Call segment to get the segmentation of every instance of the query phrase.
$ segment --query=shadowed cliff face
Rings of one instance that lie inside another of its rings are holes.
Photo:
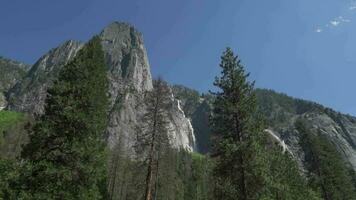
[[[300,134],[296,128],[295,123],[297,119],[301,119],[307,122],[315,133],[319,132],[335,145],[340,154],[344,159],[348,163],[356,170],[356,118],[351,116],[340,113],[313,102],[297,99],[270,90],[258,89],[256,91],[258,106],[257,112],[263,115],[266,120],[267,128],[266,133],[270,135],[273,139],[277,139],[279,144],[296,158],[301,166],[303,166],[304,160],[304,153],[300,145]],[[194,90],[180,86],[174,86],[175,95],[181,99],[183,103],[183,107],[191,111],[192,122],[197,139],[198,151],[205,153],[209,151],[209,146],[207,146],[211,133],[208,127],[208,119],[212,109],[212,104],[210,103],[213,99],[211,95],[201,96]]]
[[[320,132],[320,134],[325,136],[331,143],[335,145],[340,154],[344,159],[348,163],[356,170],[356,118],[351,116],[340,113],[316,103],[293,98],[268,90],[257,89],[257,94],[259,105],[258,111],[264,115],[267,121],[269,128],[284,141],[300,163],[304,163],[304,153],[300,145],[300,138],[301,136],[295,126],[296,120],[301,119],[305,121],[309,124],[314,133]]]
[[[113,148],[119,144],[129,155],[134,153],[133,146],[136,141],[136,134],[137,128],[140,124],[140,120],[145,109],[145,93],[153,89],[151,72],[145,47],[144,46],[142,35],[129,24],[114,22],[106,27],[100,34],[101,42],[106,60],[107,70],[107,74],[109,81],[109,87],[107,92],[110,100],[109,121],[107,129],[109,147]],[[7,97],[9,104],[7,109],[32,114],[42,114],[44,111],[44,107],[46,96],[46,91],[57,77],[62,67],[75,57],[78,51],[83,47],[83,43],[73,41],[69,41],[64,43],[60,46],[50,51],[36,62],[26,76],[11,89]],[[182,148],[192,151],[194,144],[194,134],[189,119],[182,113],[176,100],[172,98],[171,106],[168,111],[170,113],[169,126],[169,133],[171,136],[171,145],[176,148]]]
[[[296,155],[300,162],[304,162],[304,153],[301,149],[300,144],[300,134],[296,128],[293,125],[297,119],[302,119],[306,121],[311,127],[314,133],[320,132],[323,135],[334,145],[345,160],[352,165],[355,170],[356,168],[356,150],[355,146],[356,136],[356,121],[350,117],[329,110],[324,112],[308,112],[301,114],[292,116],[287,118],[288,124],[286,125],[275,126],[271,125],[273,131],[283,139],[290,148],[295,156]],[[332,116],[336,114],[336,117]]]
[[[145,102],[145,93],[153,89],[149,63],[143,41],[142,35],[131,26],[127,24],[115,22],[106,27],[100,34],[107,65],[107,74],[109,81],[108,94],[110,98],[109,122],[107,129],[109,148],[120,146],[122,152],[126,152],[130,155],[134,154],[133,146],[136,142],[136,131],[146,107]],[[267,120],[269,130],[285,144],[302,165],[304,154],[299,145],[299,134],[293,123],[299,118],[305,119],[316,130],[320,130],[337,148],[344,159],[356,169],[356,118],[339,113],[314,103],[296,99],[267,90],[256,90],[259,104],[258,112],[263,114]],[[185,149],[190,151],[195,150],[205,153],[210,150],[210,131],[208,125],[213,97],[209,95],[202,96],[197,91],[181,86],[173,86],[169,95],[172,96],[170,106],[167,110],[169,114],[168,125],[170,142],[172,147]],[[11,88],[7,94],[8,109],[33,114],[39,114],[43,113],[46,91],[56,78],[61,68],[72,59],[82,47],[84,43],[69,41],[50,51],[35,63],[25,76],[16,76],[6,89]],[[25,65],[18,63],[19,68],[23,69]],[[25,69],[18,74],[26,73]]]
[[[32,114],[39,114],[43,113],[46,94],[47,89],[57,77],[61,68],[71,60],[75,57],[76,53],[81,49],[83,45],[82,43],[70,40],[64,43],[58,47],[51,50],[37,61],[23,79],[18,82],[14,87],[10,89],[7,96],[8,104],[8,109],[13,111],[26,112]]]
[[[9,89],[13,87],[18,81],[24,77],[26,73],[29,68],[29,65],[7,59],[0,57],[0,106],[0,110],[1,110],[5,107],[7,103],[5,97],[5,96]]]

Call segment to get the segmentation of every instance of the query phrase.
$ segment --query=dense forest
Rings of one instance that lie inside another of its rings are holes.
[[[219,68],[221,72],[213,82],[217,91],[203,95],[185,90],[179,87],[172,87],[160,78],[154,81],[152,90],[147,92],[144,97],[146,104],[139,128],[135,126],[137,142],[134,146],[135,153],[130,155],[119,145],[110,150],[106,145],[107,135],[105,128],[108,122],[109,104],[107,89],[109,81],[106,75],[106,66],[103,50],[98,37],[94,37],[79,51],[75,58],[61,69],[58,79],[48,90],[44,114],[33,117],[13,111],[0,111],[0,199],[49,200],[105,199],[110,200],[259,200],[349,200],[356,199],[356,178],[354,170],[347,165],[332,142],[327,139],[303,119],[298,119],[294,125],[304,152],[303,161],[305,165],[301,167],[294,155],[282,148],[265,130],[272,125],[284,124],[288,113],[303,113],[307,110],[314,109],[325,111],[322,106],[302,101],[292,101],[288,98],[270,93],[263,95],[263,91],[256,90],[240,60],[229,47],[223,52]],[[200,134],[208,134],[212,137],[197,136],[202,146],[200,153],[174,148],[170,144],[167,109],[170,105],[170,91],[189,97],[182,109],[194,120],[209,123],[209,127],[193,125]],[[278,98],[287,111],[272,115],[269,111],[273,105],[270,98]],[[203,97],[203,104],[198,105]],[[206,115],[199,115],[197,111]]]

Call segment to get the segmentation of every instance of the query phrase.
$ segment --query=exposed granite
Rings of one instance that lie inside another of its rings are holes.
[[[122,149],[131,154],[133,153],[133,146],[136,141],[136,135],[137,127],[140,123],[140,119],[145,107],[145,102],[144,97],[146,92],[153,89],[151,72],[145,47],[143,41],[142,34],[129,24],[114,22],[107,26],[99,35],[102,41],[102,45],[106,61],[109,84],[108,92],[110,101],[109,122],[107,130],[109,147],[114,148],[115,145],[120,144]],[[73,58],[83,45],[81,42],[69,41],[45,54],[32,68],[26,76],[10,90],[8,97],[9,101],[8,109],[33,114],[42,114],[44,110],[44,106],[46,95],[46,90],[58,76],[60,69]],[[169,111],[169,134],[171,139],[170,144],[176,148],[183,148],[189,151],[194,150],[195,140],[194,134],[189,120],[179,106],[179,102],[173,98]]]
[[[7,109],[16,111],[25,112],[32,114],[42,114],[44,110],[44,106],[46,95],[47,88],[51,85],[58,75],[61,68],[72,59],[83,45],[82,43],[75,41],[71,40],[62,44],[58,47],[51,50],[46,54],[39,59],[33,66],[26,76],[13,87],[9,92],[7,96],[8,104],[9,102]]]
[[[26,73],[29,68],[29,65],[23,63],[0,57],[0,104],[0,108],[4,107],[8,104],[7,103],[5,96],[9,89],[13,87],[18,81],[24,77]]]

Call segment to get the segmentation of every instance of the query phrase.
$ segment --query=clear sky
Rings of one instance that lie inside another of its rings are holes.
[[[204,0],[62,0],[55,1],[43,0],[0,0],[0,55],[6,57],[32,64],[42,55],[52,48],[69,39],[85,41],[112,21],[124,21],[132,24],[143,33],[152,71],[155,76],[161,75],[170,82],[185,85],[203,92],[211,89],[214,76],[218,74],[218,65],[221,53],[228,46],[232,47],[239,55],[258,87],[269,88],[297,97],[312,100],[346,113],[356,115],[356,3],[350,0]]]

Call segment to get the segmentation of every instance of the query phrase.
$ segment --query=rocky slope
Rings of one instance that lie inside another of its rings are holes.
[[[107,128],[108,140],[108,144],[112,149],[117,145],[129,154],[133,155],[133,146],[136,141],[136,132],[145,107],[145,93],[153,89],[151,73],[146,50],[144,46],[142,34],[129,24],[114,22],[105,28],[99,35],[102,41],[102,45],[106,60],[109,83],[108,95],[110,100],[109,123]],[[56,78],[62,66],[69,62],[83,46],[83,43],[70,40],[50,51],[36,62],[26,76],[12,88],[7,96],[9,103],[7,109],[21,112],[25,112],[33,115],[43,113],[46,96],[46,91]],[[169,118],[170,141],[172,146],[178,148],[183,148],[192,151],[194,147],[195,140],[194,133],[189,120],[179,107],[179,102],[173,98],[169,109],[170,119]]]
[[[290,152],[299,162],[303,167],[304,153],[301,148],[299,143],[300,135],[295,127],[295,121],[298,119],[304,119],[315,131],[320,130],[321,134],[325,135],[336,147],[346,162],[352,166],[356,171],[356,118],[351,116],[340,113],[313,102],[293,98],[283,94],[277,93],[271,90],[257,89],[256,91],[258,103],[258,113],[262,114],[266,120],[268,128],[265,132],[279,143],[286,152]],[[210,146],[206,144],[209,140],[211,133],[208,127],[208,119],[212,108],[211,103],[213,97],[208,95],[204,96],[199,95],[196,91],[190,89],[182,86],[174,86],[175,95],[182,100],[183,107],[191,111],[192,122],[197,139],[197,144],[199,152],[208,152]]]
[[[304,119],[315,131],[313,132],[318,132],[318,131],[334,144],[346,162],[352,166],[356,171],[356,117],[351,116],[340,113],[316,103],[293,98],[286,95],[277,93],[270,90],[262,90],[257,90],[257,94],[259,105],[259,112],[265,116],[270,131],[276,135],[287,144],[288,148],[292,151],[293,155],[303,164],[304,153],[301,149],[299,143],[299,134],[294,125],[297,119]]]
[[[214,98],[210,95],[200,95],[199,92],[181,85],[173,85],[172,88],[175,97],[180,101],[181,107],[184,112],[190,118],[192,122],[192,127],[193,127],[196,139],[196,146],[195,150],[201,153],[208,153],[210,149],[211,144],[210,140],[210,136],[211,132],[208,125],[209,123],[209,117],[211,110],[211,105]]]
[[[107,65],[107,74],[110,83],[108,93],[110,98],[109,123],[107,129],[108,144],[112,150],[119,146],[121,151],[133,156],[133,147],[136,142],[136,132],[145,109],[145,93],[153,89],[149,63],[141,34],[128,24],[115,22],[106,27],[100,34]],[[257,89],[258,105],[258,110],[266,119],[268,127],[267,133],[271,135],[285,150],[291,153],[303,164],[303,152],[299,145],[299,134],[294,125],[296,119],[305,119],[314,129],[319,130],[337,147],[340,153],[347,162],[356,170],[356,118],[333,111],[318,104],[293,98],[267,90]],[[82,47],[84,43],[73,41],[68,41],[50,51],[36,62],[22,80],[17,81],[25,72],[19,71],[14,77],[9,79],[1,78],[0,80],[11,84],[6,84],[5,91],[12,87],[7,93],[8,109],[28,113],[32,115],[43,113],[46,90],[56,78],[62,66],[70,61]],[[210,138],[211,132],[208,125],[212,102],[214,98],[210,95],[201,95],[197,91],[181,86],[172,86],[171,96],[171,103],[168,109],[169,115],[169,133],[171,145],[176,148],[182,148],[191,151],[195,150],[204,153],[210,152]],[[26,69],[26,65],[12,62],[21,69]]]
[[[62,44],[58,47],[51,50],[45,55],[40,58],[32,67],[25,77],[17,83],[14,87],[9,90],[7,97],[9,104],[7,108],[14,111],[27,112],[33,114],[39,114],[43,113],[45,99],[46,95],[46,91],[56,77],[57,77],[61,67],[67,63],[70,59],[74,58],[79,49],[83,46],[81,43],[72,40],[66,42]]]
[[[0,77],[0,110],[4,107],[5,107],[7,103],[5,99],[5,96],[9,89],[13,87],[20,79],[24,77],[26,73],[29,68],[29,65],[0,57],[0,72],[1,70]]]

